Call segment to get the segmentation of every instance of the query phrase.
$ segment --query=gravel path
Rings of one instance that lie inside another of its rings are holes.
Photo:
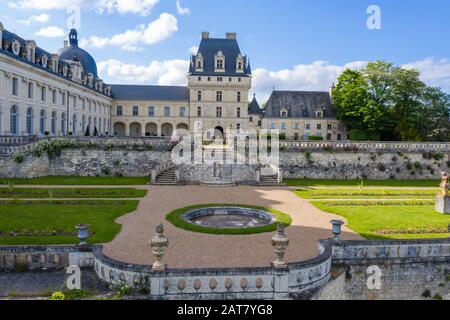
[[[230,204],[242,204],[269,207],[291,214],[294,224],[286,231],[291,242],[286,257],[287,262],[292,262],[314,258],[317,254],[317,240],[331,237],[330,221],[338,216],[322,212],[307,201],[300,198],[287,188],[257,187],[243,186],[228,188],[219,188],[192,186],[176,187],[166,187],[146,186],[149,191],[147,196],[141,200],[138,210],[117,220],[123,226],[122,230],[113,242],[105,245],[104,253],[112,258],[128,263],[151,264],[152,260],[151,251],[148,243],[153,235],[157,224],[164,223],[165,229],[170,242],[169,248],[164,260],[170,268],[245,267],[259,267],[269,266],[275,257],[271,244],[272,233],[256,235],[229,236],[199,234],[177,229],[165,220],[167,214],[175,209],[193,205],[217,203]],[[362,239],[359,235],[344,227],[343,239]]]

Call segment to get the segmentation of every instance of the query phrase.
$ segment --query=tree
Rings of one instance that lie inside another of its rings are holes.
[[[410,70],[395,66],[391,63],[382,61],[370,62],[363,70],[345,70],[338,79],[338,83],[333,92],[333,99],[336,106],[338,119],[344,122],[349,130],[355,132],[353,136],[370,138],[380,136],[382,140],[425,141],[437,140],[442,141],[449,139],[449,95],[436,88],[427,87],[420,79],[420,72],[416,70]]]

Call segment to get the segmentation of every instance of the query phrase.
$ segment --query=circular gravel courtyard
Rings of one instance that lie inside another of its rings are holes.
[[[203,204],[236,204],[256,206],[275,209],[289,214],[293,220],[292,225],[286,230],[291,243],[285,258],[289,263],[314,258],[317,254],[317,240],[324,239],[331,237],[331,229],[330,220],[341,217],[323,212],[297,196],[287,187],[263,187],[243,186],[227,188],[220,188],[193,186],[182,186],[170,187],[148,186],[149,194],[141,200],[137,211],[120,218],[117,222],[123,226],[121,231],[114,241],[104,246],[104,253],[110,257],[127,263],[151,265],[152,261],[151,250],[149,246],[149,241],[154,235],[155,227],[160,223],[164,224],[166,236],[169,238],[170,244],[164,260],[170,268],[209,268],[232,267],[268,267],[275,258],[271,243],[272,233],[268,233],[253,235],[212,235],[189,232],[177,228],[165,220],[167,214],[178,208]],[[342,238],[346,240],[361,239],[359,235],[345,227]]]

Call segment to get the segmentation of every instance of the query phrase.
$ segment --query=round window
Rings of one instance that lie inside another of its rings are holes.
[[[20,42],[16,40],[12,44],[12,50],[15,55],[19,55],[20,54],[20,50],[21,46],[20,47]]]

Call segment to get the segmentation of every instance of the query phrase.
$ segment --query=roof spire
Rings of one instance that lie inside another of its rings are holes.
[[[76,29],[71,29],[69,35],[69,40],[70,46],[78,46],[78,35]]]

